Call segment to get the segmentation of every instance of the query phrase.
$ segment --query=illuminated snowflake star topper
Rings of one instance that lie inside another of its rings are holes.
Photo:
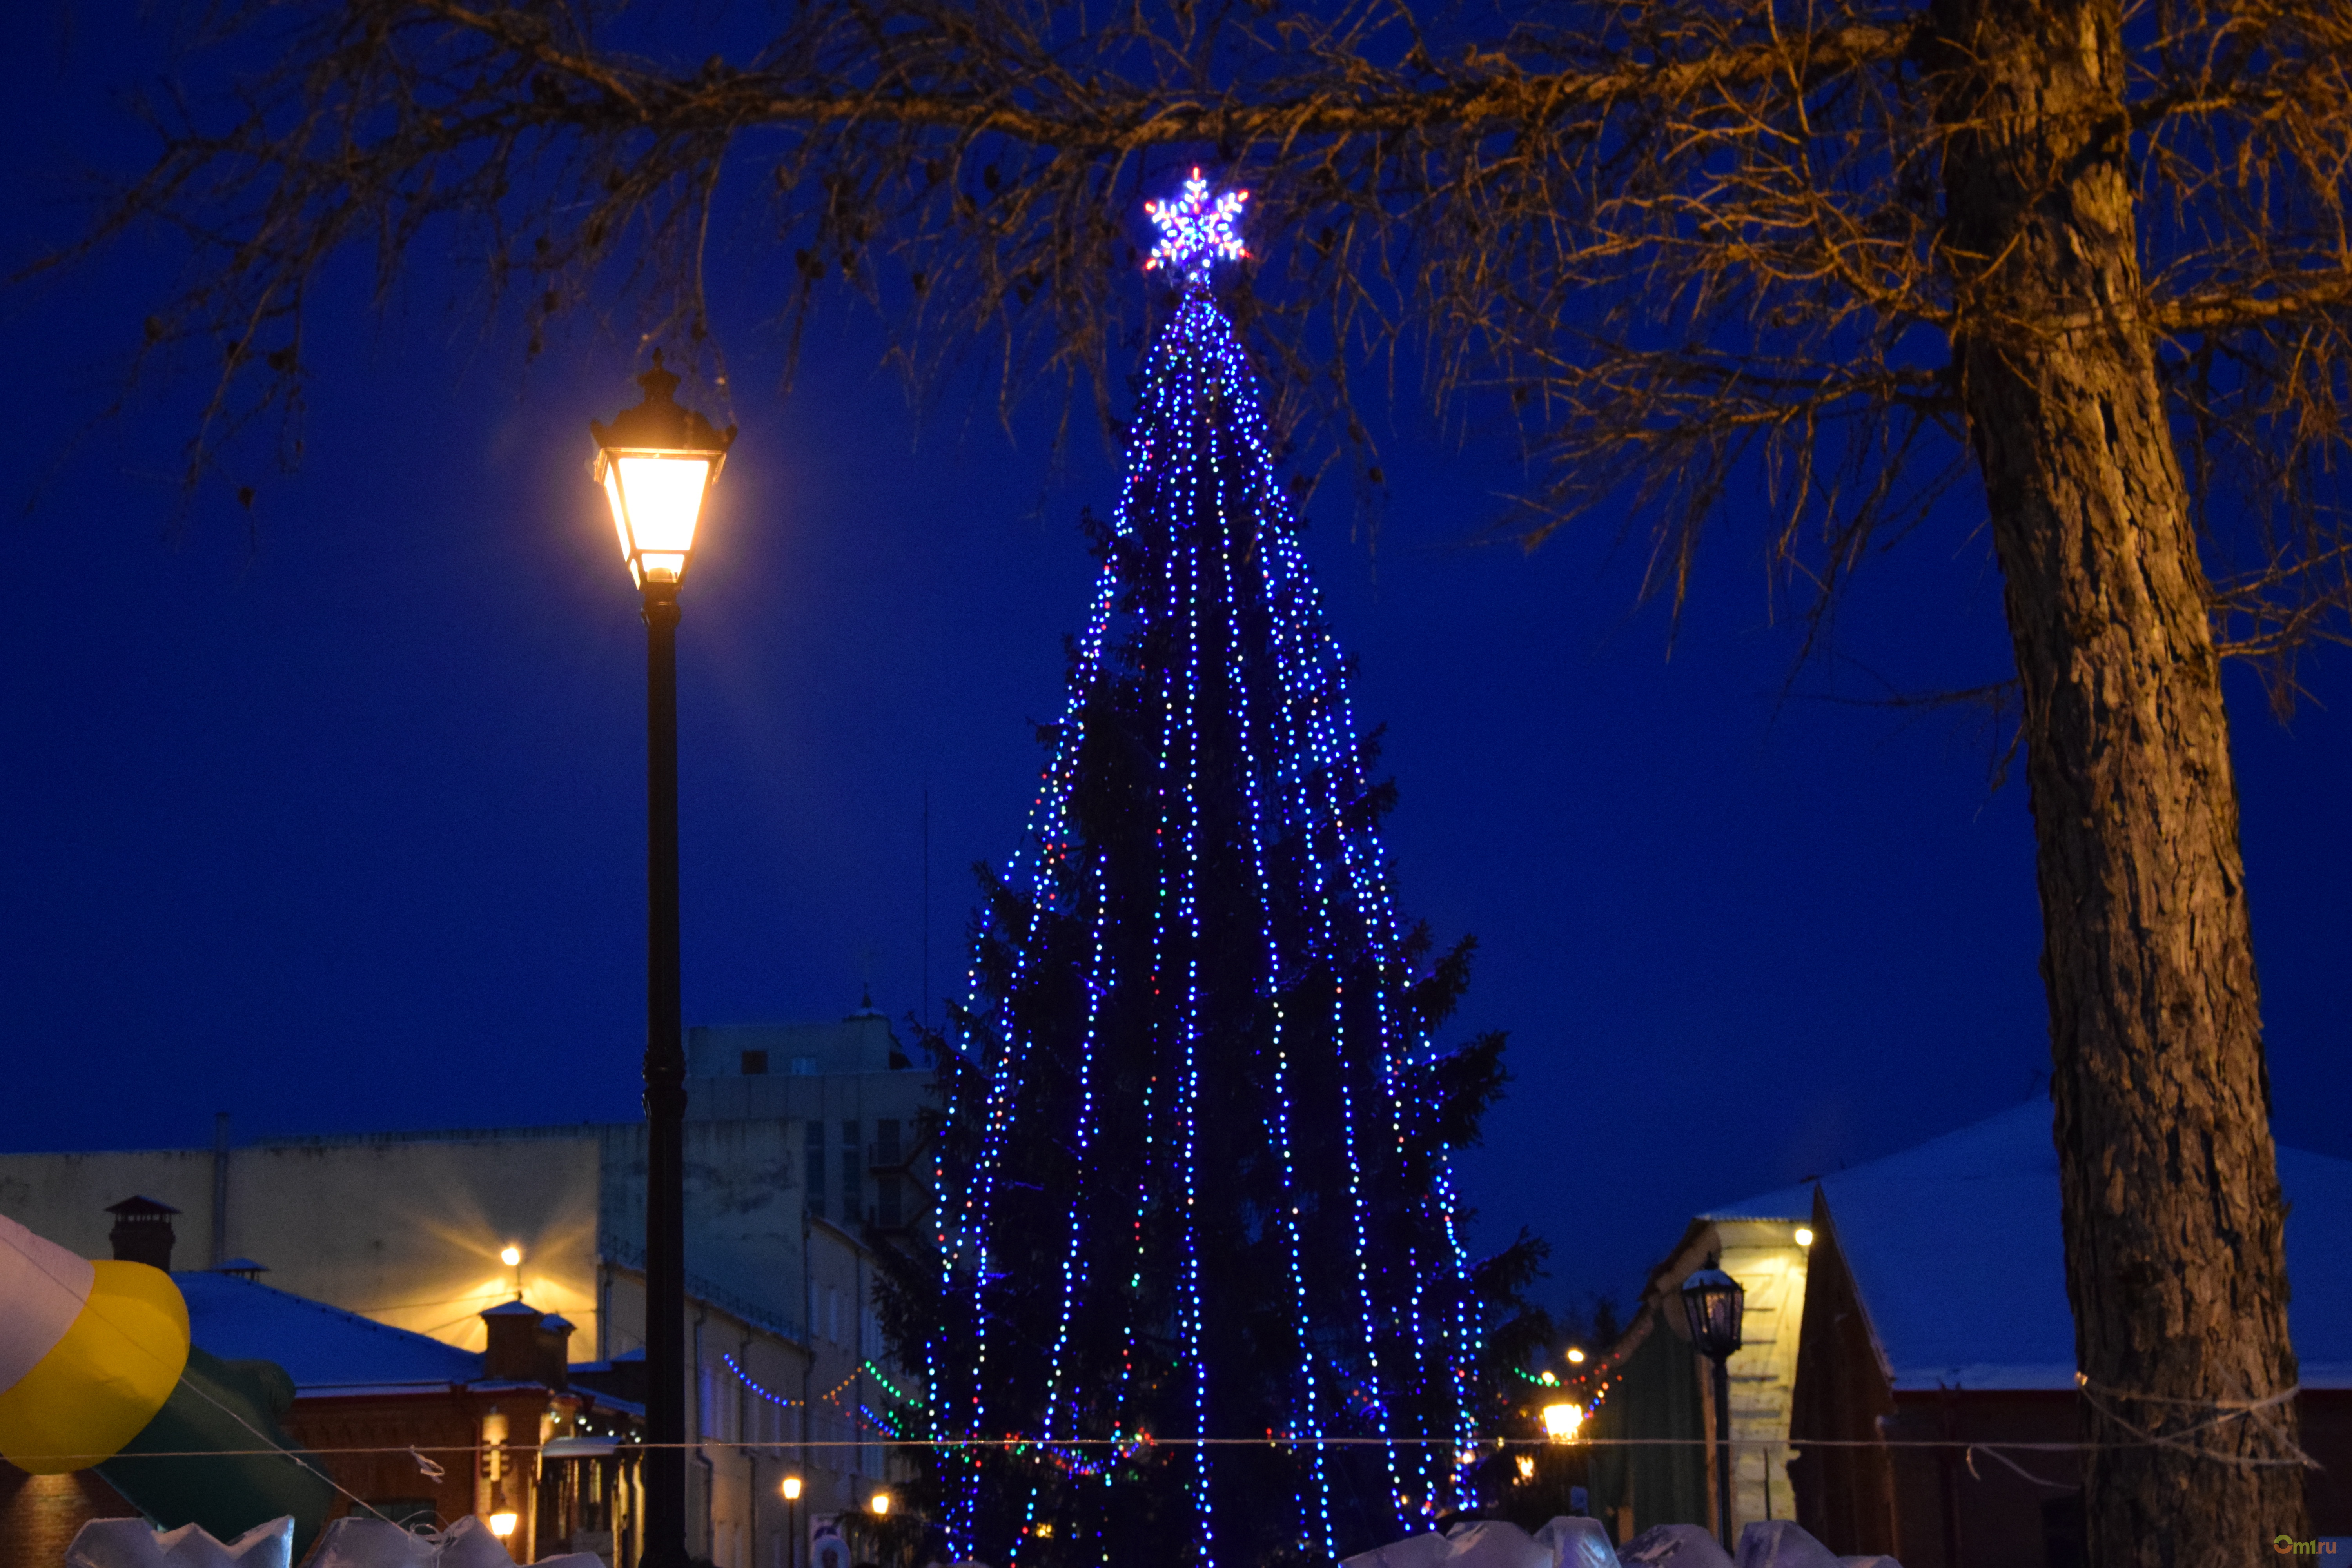
[[[1162,235],[1145,263],[1147,271],[1164,266],[1185,274],[1189,281],[1205,281],[1212,265],[1217,259],[1238,260],[1248,255],[1234,226],[1249,192],[1226,192],[1211,200],[1208,184],[1197,167],[1184,185],[1180,202],[1146,202],[1145,209]]]

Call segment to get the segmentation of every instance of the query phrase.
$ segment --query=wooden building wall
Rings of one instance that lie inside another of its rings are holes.
[[[1817,1191],[1805,1309],[1791,1407],[1790,1436],[1793,1455],[1789,1467],[1800,1524],[1835,1552],[1853,1555],[1896,1552],[1895,1479],[1886,1449],[1879,1446],[1879,1422],[1896,1414],[1892,1387],[1824,1204]],[[1841,1446],[1806,1447],[1809,1438]]]
[[[2081,1441],[2084,1426],[2078,1397],[2070,1390],[1894,1390],[1826,1206],[1818,1202],[1790,1426],[1798,1521],[1832,1552],[1843,1555],[1889,1554],[1909,1568],[2082,1568],[2081,1456],[2062,1447]],[[2321,1468],[2306,1473],[2306,1495],[2315,1534],[2352,1533],[2352,1390],[2306,1390],[2297,1401],[2304,1447]],[[1988,1450],[1987,1443],[2061,1445],[2055,1448]]]

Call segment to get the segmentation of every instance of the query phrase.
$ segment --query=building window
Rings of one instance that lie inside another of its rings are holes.
[[[740,1052],[740,1066],[743,1076],[762,1076],[768,1073],[768,1052],[763,1049],[748,1049]]]
[[[812,1118],[804,1123],[805,1155],[807,1184],[806,1207],[811,1215],[823,1218],[825,1207],[826,1173],[824,1121]]]
[[[860,1178],[861,1167],[858,1122],[853,1120],[842,1121],[841,1176],[842,1185],[840,1215],[845,1225],[855,1225],[861,1211]]]
[[[898,1228],[903,1221],[900,1178],[891,1174],[884,1174],[877,1179],[877,1194],[880,1226],[887,1229]]]
[[[877,1119],[875,1127],[875,1146],[874,1163],[882,1166],[896,1166],[901,1160],[900,1139],[900,1121],[897,1119]]]

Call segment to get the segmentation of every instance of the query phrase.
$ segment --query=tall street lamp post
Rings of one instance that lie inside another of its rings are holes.
[[[1687,1277],[1681,1287],[1681,1297],[1695,1345],[1713,1362],[1717,1451],[1716,1475],[1718,1521],[1722,1543],[1727,1552],[1734,1551],[1730,1470],[1727,1358],[1740,1348],[1745,1288],[1717,1267],[1717,1259],[1711,1257],[1706,1266]]]
[[[647,1033],[643,1072],[648,1131],[646,1249],[646,1457],[644,1462],[645,1542],[642,1568],[687,1568],[682,1129],[686,1100],[680,1005],[675,634],[679,616],[677,597],[702,507],[735,436],[673,400],[679,377],[666,370],[656,350],[652,369],[636,379],[645,398],[606,425],[591,421],[597,451],[593,473],[606,493],[625,559],[640,594],[647,635],[648,897]]]

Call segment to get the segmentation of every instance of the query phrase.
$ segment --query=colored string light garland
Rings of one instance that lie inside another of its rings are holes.
[[[862,1363],[859,1369],[810,1403],[828,1405],[841,1415],[863,1419],[868,1430],[901,1441],[916,1435],[906,1411],[876,1409],[861,1401],[853,1405],[844,1403],[841,1396],[857,1383],[861,1373],[902,1405],[919,1408],[920,1403],[891,1382],[869,1359]],[[720,1352],[720,1360],[748,1393],[780,1409],[803,1408],[803,1401],[776,1393],[754,1379],[731,1352]]]

